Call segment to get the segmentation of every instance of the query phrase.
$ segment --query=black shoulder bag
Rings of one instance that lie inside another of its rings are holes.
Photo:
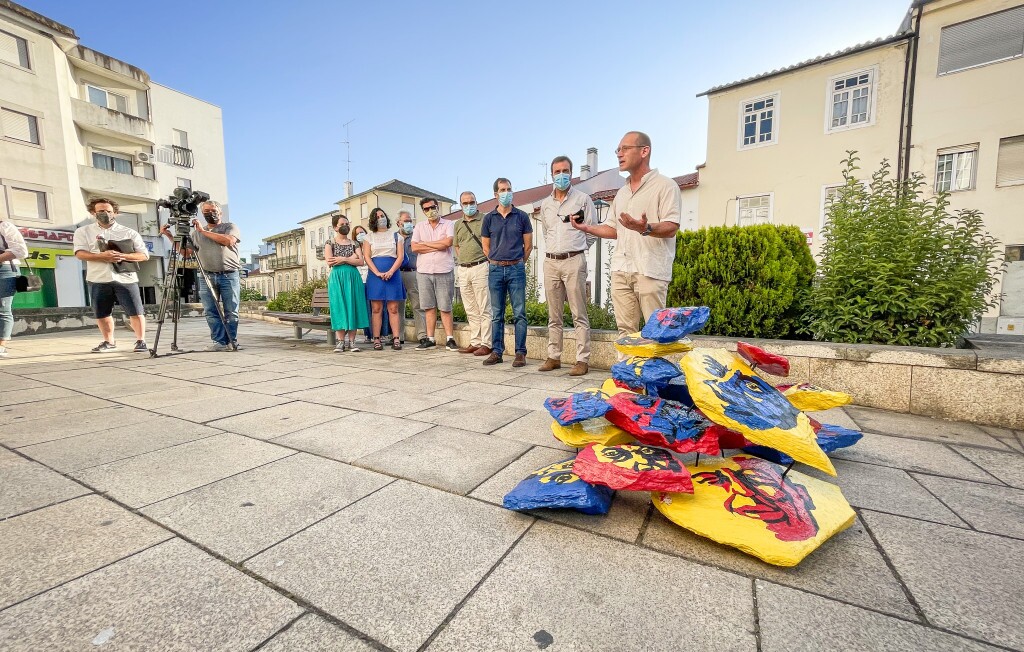
[[[28,255],[24,261],[29,271],[29,275],[18,275],[15,279],[15,284],[16,292],[35,292],[41,290],[43,285],[42,278],[33,273],[30,265],[28,261]],[[0,240],[2,240],[4,245],[4,251],[8,250],[9,246],[4,236],[0,233]],[[18,273],[12,259],[10,263],[12,270]]]

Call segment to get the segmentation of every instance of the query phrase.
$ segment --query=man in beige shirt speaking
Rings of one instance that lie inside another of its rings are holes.
[[[620,171],[628,172],[628,178],[613,200],[610,211],[611,218],[603,224],[594,225],[571,223],[574,227],[588,234],[617,240],[610,262],[611,276],[611,295],[619,336],[637,331],[655,310],[666,307],[668,286],[671,280],[681,211],[681,192],[676,182],[650,167],[651,139],[643,132],[631,131],[624,135],[616,151]]]
[[[550,163],[554,190],[541,202],[541,221],[545,245],[545,258],[543,264],[544,288],[549,314],[548,339],[548,356],[538,371],[549,371],[560,368],[563,344],[563,305],[568,301],[573,321],[576,343],[576,361],[569,376],[582,376],[588,372],[591,349],[590,325],[587,310],[587,250],[596,238],[573,228],[569,222],[594,225],[594,205],[589,195],[571,187],[572,161],[566,156],[558,156]]]

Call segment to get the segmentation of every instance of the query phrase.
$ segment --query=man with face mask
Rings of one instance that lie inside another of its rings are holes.
[[[452,305],[454,293],[454,261],[452,249],[454,237],[454,225],[451,220],[440,220],[439,203],[436,199],[428,197],[421,200],[420,205],[428,220],[415,226],[412,236],[411,250],[417,254],[416,271],[420,303],[424,311],[426,323],[426,339],[414,350],[421,351],[435,348],[434,332],[436,328],[437,312],[440,311],[442,324],[446,334],[446,350],[457,351],[458,347],[453,335]]]
[[[587,251],[597,237],[588,235],[570,225],[569,221],[579,224],[594,224],[595,207],[589,195],[570,187],[572,175],[572,161],[566,156],[557,156],[551,163],[553,192],[541,202],[541,224],[544,232],[545,256],[543,269],[545,294],[549,315],[547,358],[538,371],[549,371],[560,368],[563,342],[563,308],[567,299],[573,319],[576,342],[576,361],[569,375],[578,377],[588,373],[591,348],[590,328],[587,310]]]
[[[456,255],[458,282],[467,316],[471,340],[467,346],[459,349],[459,353],[469,353],[479,356],[489,356],[491,352],[491,322],[487,259],[483,251],[481,237],[482,217],[479,213],[476,198],[473,192],[467,191],[460,194],[460,202],[464,218],[456,222],[454,243]]]
[[[400,236],[403,238],[404,256],[400,270],[407,297],[412,309],[417,341],[422,344],[427,338],[424,312],[420,303],[416,271],[417,265],[417,255],[412,249],[412,237],[414,226],[412,215],[407,211],[403,210],[398,213],[397,222]],[[404,324],[401,341],[404,342]]]
[[[481,229],[482,248],[490,263],[488,273],[492,321],[492,352],[482,363],[488,366],[503,363],[505,314],[506,301],[511,303],[514,322],[515,358],[512,367],[525,367],[527,330],[526,307],[526,285],[525,262],[529,257],[532,247],[532,226],[530,218],[525,212],[513,206],[513,195],[511,183],[507,178],[498,178],[493,185],[494,195],[498,202],[498,206],[484,217]]]
[[[114,322],[111,316],[115,303],[119,304],[128,316],[136,338],[133,352],[146,352],[144,307],[138,285],[138,273],[122,268],[120,263],[146,261],[149,257],[146,246],[139,233],[116,222],[118,202],[104,198],[94,198],[87,203],[89,213],[94,217],[95,221],[77,229],[73,237],[75,257],[87,263],[87,279],[94,313],[103,341],[91,351],[95,353],[104,353],[116,351],[117,347],[114,337]],[[126,244],[116,250],[107,244],[131,242],[132,253],[123,253]]]
[[[239,255],[240,229],[233,223],[221,221],[221,206],[215,201],[207,201],[200,206],[203,219],[192,219],[193,228],[190,237],[200,263],[206,272],[213,287],[208,286],[202,274],[197,274],[200,298],[203,304],[213,343],[207,347],[207,351],[229,351],[237,346],[238,308],[240,293],[240,271],[241,267]],[[227,327],[226,332],[217,309],[218,301],[222,306]],[[169,238],[173,238],[166,224],[160,231]]]

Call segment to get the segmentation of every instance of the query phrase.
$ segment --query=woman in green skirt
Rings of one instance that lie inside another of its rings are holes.
[[[366,307],[365,289],[358,267],[364,264],[359,245],[349,239],[350,223],[346,216],[339,214],[332,216],[332,228],[335,234],[333,238],[326,243],[324,249],[324,257],[331,270],[328,282],[331,326],[336,332],[338,340],[334,353],[359,352],[355,345],[356,331],[367,327],[369,322]]]

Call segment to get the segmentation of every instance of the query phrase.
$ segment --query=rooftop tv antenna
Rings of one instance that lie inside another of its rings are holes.
[[[544,170],[544,175],[543,179],[541,183],[546,185],[548,182],[547,170],[548,171],[547,163],[543,162],[539,162],[538,165],[541,166]]]

